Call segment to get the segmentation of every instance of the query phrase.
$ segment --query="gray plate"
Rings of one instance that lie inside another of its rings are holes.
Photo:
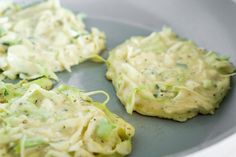
[[[172,0],[121,0],[117,1],[107,0],[82,0],[78,1],[74,0],[64,0],[63,5],[77,12],[81,11],[88,14],[88,18],[85,23],[89,26],[96,26],[107,33],[107,44],[108,50],[112,48],[119,44],[131,36],[138,35],[148,35],[151,31],[160,31],[163,25],[171,26],[179,35],[194,41],[200,46],[218,52],[218,53],[231,56],[231,60],[236,66],[236,30],[235,28],[236,22],[235,18],[236,14],[236,4],[229,0],[184,0],[180,1]],[[58,74],[63,83],[66,83],[87,91],[96,90],[103,90],[109,93],[111,96],[108,106],[111,111],[117,114],[135,126],[136,132],[133,142],[133,151],[130,157],[154,157],[170,155],[171,156],[180,156],[188,154],[209,146],[236,132],[236,99],[235,84],[236,80],[234,76],[231,92],[230,92],[215,115],[211,116],[199,116],[185,123],[181,123],[157,118],[143,116],[135,113],[131,116],[126,113],[123,106],[117,98],[113,87],[111,83],[105,79],[106,68],[104,64],[98,64],[90,62],[85,62],[78,66],[74,66],[71,73],[63,72]],[[102,54],[107,57],[108,51]],[[102,100],[103,96],[94,99]],[[23,1],[28,3],[30,1]]]

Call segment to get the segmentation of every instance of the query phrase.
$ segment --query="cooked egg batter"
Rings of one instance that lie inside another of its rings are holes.
[[[96,28],[92,28],[90,32],[86,30],[83,21],[83,14],[75,15],[69,10],[62,8],[58,0],[49,0],[38,4],[24,8],[22,8],[15,4],[5,2],[1,2],[0,7],[0,59],[1,79],[6,78],[14,79],[18,76],[23,79],[31,79],[43,76],[47,76],[51,78],[58,79],[54,72],[56,72],[64,70],[71,71],[71,66],[78,64],[88,59],[102,60],[98,55],[98,53],[105,48],[105,34]]]
[[[218,108],[220,103],[226,94],[230,86],[230,76],[235,70],[234,66],[229,61],[227,57],[222,57],[213,52],[199,48],[191,41],[181,39],[169,28],[164,28],[160,33],[153,33],[147,37],[133,37],[111,51],[107,64],[108,71],[106,75],[112,82],[116,90],[117,95],[126,108],[127,112],[131,114],[134,110],[144,115],[155,116],[171,119],[179,121],[184,121],[195,116],[199,113],[204,114],[213,114],[215,109]]]
[[[48,90],[52,87],[52,82],[47,79],[44,78],[29,82],[24,81],[17,84],[6,84],[1,81],[0,85],[0,157],[119,157],[127,155],[131,152],[131,139],[134,134],[134,128],[122,119],[109,111],[106,107],[107,100],[103,103],[93,101],[89,96],[98,92],[93,92],[85,93],[73,87],[62,85],[52,90]]]

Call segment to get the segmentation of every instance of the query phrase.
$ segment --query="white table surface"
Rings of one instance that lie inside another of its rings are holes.
[[[186,156],[189,157],[236,157],[236,133],[228,137],[220,142],[213,145],[207,148],[193,154],[189,155]]]

